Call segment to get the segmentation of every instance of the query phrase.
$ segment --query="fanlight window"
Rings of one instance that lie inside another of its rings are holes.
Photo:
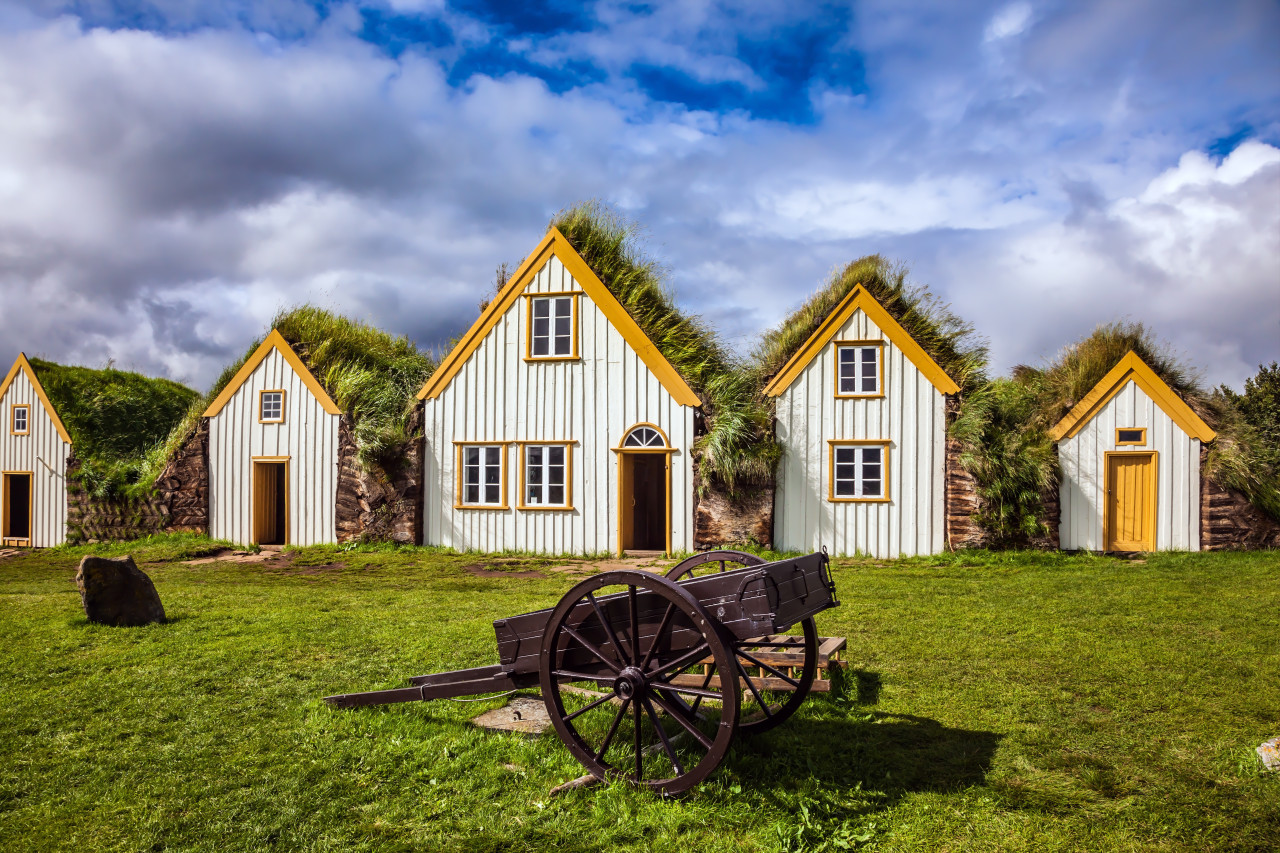
[[[650,427],[640,426],[630,432],[623,443],[623,447],[665,447],[666,443],[660,432]]]

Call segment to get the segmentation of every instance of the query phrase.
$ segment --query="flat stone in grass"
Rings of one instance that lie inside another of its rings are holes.
[[[1261,744],[1256,750],[1266,768],[1272,771],[1280,771],[1280,737],[1276,737]]]
[[[80,592],[84,611],[90,622],[113,626],[138,626],[165,621],[164,609],[151,578],[137,568],[131,556],[116,558],[87,556],[82,559],[76,575],[76,583]]]
[[[473,724],[490,730],[516,732],[535,736],[540,734],[551,725],[544,703],[541,699],[527,696],[515,696],[503,707],[486,712],[473,719]]]

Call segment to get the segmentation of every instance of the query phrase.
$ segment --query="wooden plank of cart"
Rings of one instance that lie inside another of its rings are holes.
[[[539,686],[552,723],[563,742],[590,773],[599,778],[622,778],[669,794],[684,792],[707,777],[721,763],[736,735],[765,732],[790,717],[814,687],[818,670],[843,648],[843,638],[818,638],[813,616],[838,604],[825,552],[772,562],[736,550],[701,553],[674,566],[665,576],[630,570],[605,572],[578,583],[553,608],[495,621],[499,665],[411,677],[411,687],[326,697],[333,706],[353,707],[483,694]]]

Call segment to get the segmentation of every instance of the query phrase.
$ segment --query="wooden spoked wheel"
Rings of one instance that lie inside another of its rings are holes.
[[[588,771],[599,778],[621,778],[671,795],[687,791],[714,771],[728,751],[737,728],[740,695],[736,681],[715,690],[671,683],[694,662],[710,657],[721,670],[734,666],[730,638],[689,592],[664,577],[637,571],[612,571],[585,580],[569,591],[552,613],[544,633],[540,663],[541,689],[551,721],[563,742]]]
[[[803,639],[769,642],[764,638],[741,641],[731,637],[736,670],[739,675],[742,707],[738,723],[739,731],[746,735],[759,734],[772,729],[792,716],[808,696],[817,673],[818,633],[812,618],[800,622]],[[765,563],[763,559],[750,553],[731,550],[701,552],[677,564],[667,571],[667,578],[676,581],[689,577],[699,577],[711,572],[722,572]],[[681,684],[697,684],[704,689],[718,690],[722,680],[716,676],[720,670],[709,664],[691,666],[676,677]],[[779,652],[792,654],[803,649],[803,665],[799,668],[784,665],[778,656]],[[691,706],[696,713],[699,704],[696,698]]]

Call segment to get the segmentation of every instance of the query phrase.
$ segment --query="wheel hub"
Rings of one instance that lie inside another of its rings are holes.
[[[616,694],[623,699],[628,699],[643,692],[647,681],[642,671],[636,667],[630,666],[622,671],[615,681],[613,686]]]

